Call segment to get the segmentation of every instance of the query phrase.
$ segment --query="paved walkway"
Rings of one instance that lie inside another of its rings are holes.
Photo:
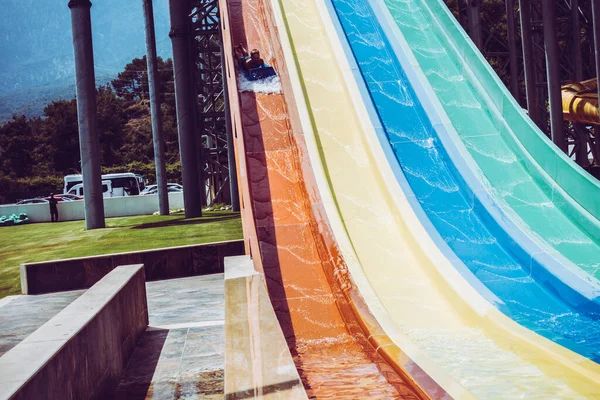
[[[132,400],[141,399],[223,399],[224,341],[224,278],[222,273],[203,276],[146,283],[149,313],[149,327],[143,336],[130,361],[122,381],[118,384],[114,398]],[[83,290],[32,296],[14,296],[0,300],[0,356],[16,345],[82,294]]]
[[[147,290],[150,326],[143,336],[130,361],[124,376],[116,390],[115,399],[139,400],[146,399],[223,399],[224,337],[224,287],[223,274],[147,283]]]
[[[82,294],[84,290],[73,291],[43,295],[29,296],[12,296],[0,300],[0,356],[7,352],[36,330],[68,305]]]

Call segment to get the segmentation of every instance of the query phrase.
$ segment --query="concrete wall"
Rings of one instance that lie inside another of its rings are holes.
[[[104,198],[105,217],[113,217],[152,214],[158,210],[158,195],[147,195],[143,196],[133,196]],[[49,204],[28,204],[26,205],[0,205],[0,215],[8,215],[26,213],[32,222],[50,222]],[[58,203],[59,221],[84,220],[84,200],[79,201],[63,201]],[[179,209],[183,208],[183,194],[179,192],[173,192],[169,194],[169,205],[171,209]]]
[[[144,270],[143,264],[118,267],[36,331],[0,358],[0,399],[77,399],[104,398],[119,381],[139,339],[148,325],[148,318]]]
[[[23,294],[38,294],[70,290],[82,289],[90,287],[119,265],[138,264],[145,264],[146,278],[149,281],[218,273],[224,272],[223,257],[245,254],[243,240],[238,240],[149,250],[61,260],[25,264],[21,264],[21,285]]]

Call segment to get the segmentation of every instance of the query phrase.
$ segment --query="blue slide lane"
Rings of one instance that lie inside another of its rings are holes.
[[[360,72],[354,76],[362,89],[365,106],[369,109],[380,140],[398,180],[418,216],[435,242],[460,272],[480,293],[517,322],[543,336],[595,361],[600,361],[600,324],[597,303],[593,301],[584,301],[567,288],[561,291],[560,282],[547,277],[541,270],[552,269],[556,270],[558,266],[546,267],[534,264],[557,262],[550,259],[539,261],[527,253],[526,247],[514,241],[490,216],[479,203],[465,179],[450,158],[419,101],[372,10],[365,0],[332,0],[327,3],[335,24],[338,17],[341,26],[336,27],[343,44],[347,40],[351,48],[346,51],[351,64],[356,60]]]

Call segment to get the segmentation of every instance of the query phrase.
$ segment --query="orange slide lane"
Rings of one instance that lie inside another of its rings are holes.
[[[263,0],[221,0],[222,28],[231,115],[236,151],[242,208],[242,216],[247,253],[252,256],[256,269],[264,274],[271,300],[309,398],[396,398],[417,399],[430,398],[425,392],[441,397],[446,394],[415,365],[403,358],[417,378],[410,376],[394,361],[391,366],[386,361],[390,356],[402,357],[368,311],[351,280],[329,229],[310,167],[288,75],[269,3]],[[277,71],[282,82],[283,93],[268,94],[237,90],[235,62],[233,58],[233,44],[242,43],[248,50],[259,48],[263,59]],[[385,344],[394,351],[379,352],[374,348]]]

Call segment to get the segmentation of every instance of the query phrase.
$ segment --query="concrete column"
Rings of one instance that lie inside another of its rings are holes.
[[[546,66],[548,86],[551,132],[552,140],[563,152],[567,153],[567,144],[565,137],[562,108],[562,100],[560,78],[560,57],[557,34],[556,13],[556,7],[555,0],[543,1],[542,9],[543,14],[544,42],[545,46]]]
[[[186,218],[202,216],[202,197],[200,185],[199,163],[196,144],[195,117],[194,97],[195,89],[191,65],[192,56],[191,49],[191,21],[189,15],[191,10],[187,1],[177,0],[169,0],[171,28],[169,35],[172,41],[175,88],[179,143],[183,185],[184,189],[184,205]]]
[[[159,88],[158,83],[158,72],[155,33],[152,0],[143,0],[143,6],[145,25],[145,31],[147,54],[147,65],[152,124],[154,155],[159,208],[160,215],[169,215],[169,205],[165,162],[162,117]]]
[[[514,0],[506,0],[507,21],[508,39],[509,61],[510,61],[511,93],[518,103],[520,98],[519,91],[518,73],[517,62],[517,52],[515,32],[514,11]]]
[[[105,228],[103,196],[100,163],[100,148],[96,122],[96,94],[92,40],[90,9],[92,5],[89,0],[70,0],[68,6],[71,11],[71,15],[76,81],[76,90],[81,166],[83,181],[85,220],[86,229]]]
[[[519,7],[521,30],[522,39],[523,57],[526,92],[527,108],[529,116],[533,122],[539,126],[540,124],[537,94],[535,74],[534,75],[535,61],[533,55],[533,44],[532,37],[530,0],[520,0]]]

